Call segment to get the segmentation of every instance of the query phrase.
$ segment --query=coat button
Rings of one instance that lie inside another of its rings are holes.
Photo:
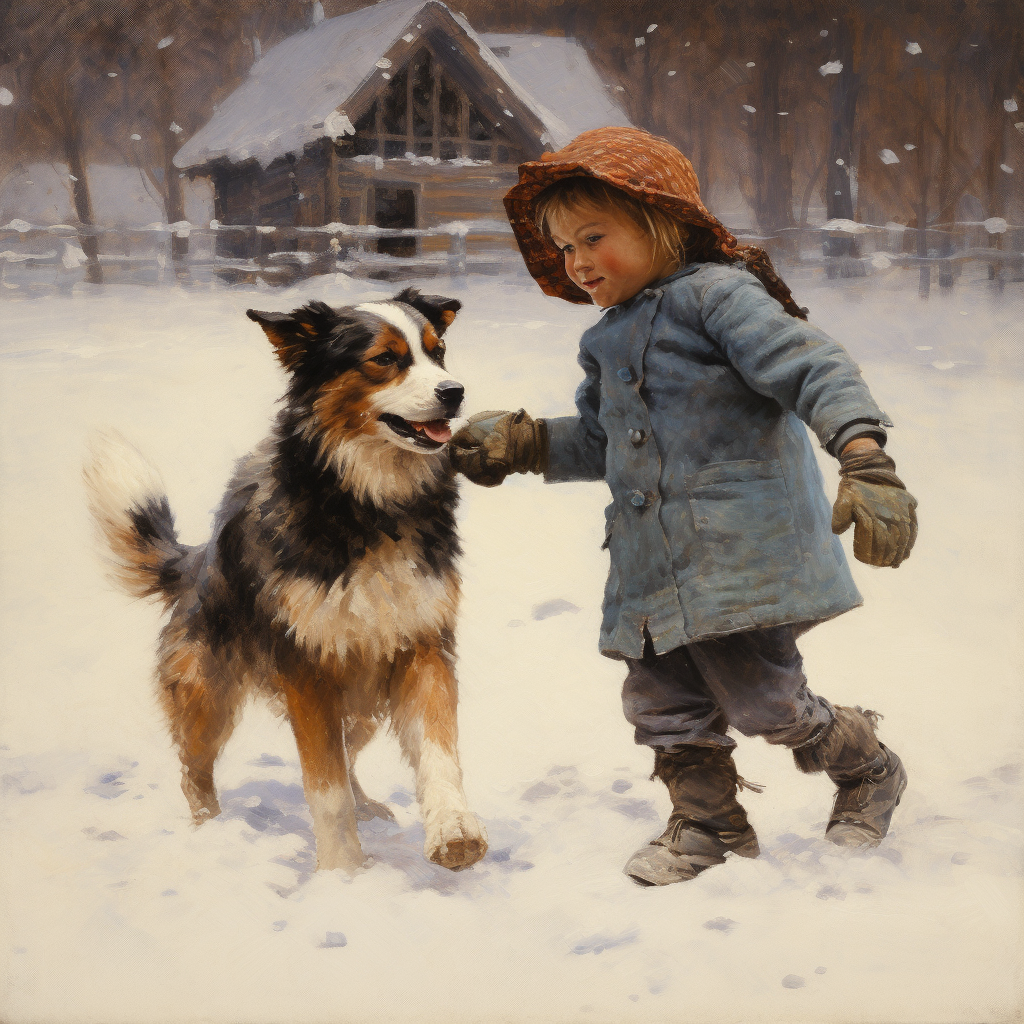
[[[651,298],[655,297],[657,293],[652,289],[646,288],[643,293],[645,298]]]
[[[624,367],[617,371],[617,375],[623,382],[632,382],[633,376],[631,369],[627,367]]]
[[[630,496],[630,502],[637,507],[643,507],[647,502],[646,496],[642,491],[634,490]]]
[[[641,429],[637,429],[629,428],[628,435],[630,440],[634,447],[639,447],[643,445],[647,439],[646,433]]]

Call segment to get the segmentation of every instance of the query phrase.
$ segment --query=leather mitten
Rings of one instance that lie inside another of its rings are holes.
[[[548,434],[544,420],[531,418],[523,409],[516,412],[483,412],[472,417],[451,439],[448,446],[452,466],[473,482],[483,486],[495,486],[501,483],[509,473],[543,473],[547,466]]]
[[[895,474],[895,462],[879,448],[873,451],[858,451],[840,455],[840,480],[837,498],[833,508],[832,532],[839,535],[854,525],[854,554],[857,559],[870,565],[897,567],[908,557],[914,545],[918,530],[916,511],[917,501],[906,489],[901,479]]]

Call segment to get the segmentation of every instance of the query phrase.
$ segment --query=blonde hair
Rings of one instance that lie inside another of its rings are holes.
[[[661,209],[642,202],[624,190],[591,176],[575,176],[561,179],[548,186],[533,201],[534,222],[537,228],[546,239],[553,242],[550,226],[551,219],[567,213],[575,213],[587,208],[611,208],[626,215],[651,239],[653,246],[652,267],[666,259],[678,267],[686,265],[686,248],[691,236],[691,229],[682,221],[676,219]]]

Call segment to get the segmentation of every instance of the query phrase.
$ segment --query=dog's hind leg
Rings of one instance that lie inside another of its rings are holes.
[[[341,693],[307,666],[299,666],[278,679],[294,732],[303,773],[304,790],[311,815],[316,842],[318,870],[341,868],[351,874],[368,865],[358,840],[355,798],[348,773]]]
[[[454,870],[468,867],[482,858],[487,850],[486,833],[481,823],[468,807],[463,789],[457,750],[457,687],[452,659],[439,642],[434,645],[420,644],[396,661],[391,693],[393,722],[403,750],[416,772],[417,793],[426,832],[424,851],[428,859]]]
[[[391,821],[396,821],[394,814],[386,804],[369,798],[360,785],[354,771],[355,760],[359,752],[377,731],[377,725],[372,719],[359,715],[346,714],[345,719],[345,738],[346,752],[348,756],[349,778],[355,802],[357,820],[364,821],[379,818]]]
[[[218,671],[215,660],[207,648],[177,638],[164,643],[158,674],[159,696],[167,717],[182,767],[182,790],[189,804],[194,824],[198,825],[221,813],[213,778],[214,763],[234,729],[242,694],[241,686]]]

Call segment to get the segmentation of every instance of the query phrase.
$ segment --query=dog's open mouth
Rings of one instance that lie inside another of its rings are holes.
[[[410,421],[393,414],[387,413],[379,417],[380,421],[401,437],[409,438],[422,447],[429,449],[441,448],[452,436],[448,420],[442,419],[427,421]]]

